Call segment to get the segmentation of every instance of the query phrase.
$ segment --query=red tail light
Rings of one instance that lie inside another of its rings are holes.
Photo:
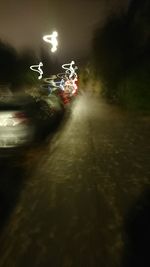
[[[26,112],[16,112],[14,116],[14,118],[19,120],[21,123],[25,123],[29,121],[29,119],[25,113]]]
[[[14,117],[17,118],[23,119],[27,118],[26,114],[23,112],[16,112]]]

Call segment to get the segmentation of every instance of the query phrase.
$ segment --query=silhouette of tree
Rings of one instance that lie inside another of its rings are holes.
[[[0,41],[0,83],[3,84],[8,84],[12,83],[12,82],[14,78],[17,74],[18,58],[18,57],[17,53],[13,47],[8,44],[3,43],[5,42]]]
[[[122,80],[127,78],[129,74],[135,70],[137,66],[141,66],[141,68],[145,68],[146,65],[149,70],[150,50],[150,19],[149,21],[150,13],[150,4],[149,0],[132,0],[127,13],[120,17],[111,17],[103,28],[99,27],[95,32],[93,38],[92,47],[93,45],[93,63],[97,73],[105,84],[105,91],[106,95],[112,97],[117,94],[118,86]]]

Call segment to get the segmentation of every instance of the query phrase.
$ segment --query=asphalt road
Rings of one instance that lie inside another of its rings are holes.
[[[149,153],[150,143],[149,139],[150,117],[123,111],[117,107],[104,103],[100,99],[84,93],[77,97],[60,129],[41,147],[29,151],[22,167],[19,161],[19,167],[11,167],[8,162],[2,165],[3,172],[9,169],[8,174],[13,173],[6,182],[1,183],[1,220],[6,217],[1,227],[0,244],[0,267],[89,267],[106,267],[129,266],[150,266],[142,263],[149,258],[150,230],[150,180]]]

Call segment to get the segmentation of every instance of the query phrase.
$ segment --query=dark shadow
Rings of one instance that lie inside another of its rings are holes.
[[[35,147],[38,146],[39,148],[39,146],[43,147],[51,142],[51,141],[55,135],[59,132],[61,132],[62,129],[66,127],[65,126],[67,122],[69,117],[69,112],[71,111],[65,110],[65,112],[64,112],[53,121],[51,121],[51,124],[48,124],[50,125],[44,128],[46,129],[42,130],[42,134],[40,134],[40,139],[36,144],[35,142]]]
[[[125,222],[125,237],[124,235],[125,243],[124,254],[123,256],[122,267],[135,267],[133,266],[140,267],[145,267],[150,266],[150,190],[148,190],[143,193],[134,206],[129,212],[127,215]]]
[[[19,202],[19,198],[22,188],[23,190],[23,183],[25,180],[25,172],[24,168],[21,164],[21,158],[16,156],[17,157],[9,158],[1,158],[0,161],[0,235],[3,229],[3,228],[7,223],[11,214],[17,203],[18,200]]]

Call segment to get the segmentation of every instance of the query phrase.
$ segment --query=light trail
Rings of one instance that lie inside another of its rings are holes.
[[[43,70],[41,68],[43,65],[42,61],[41,63],[40,61],[39,65],[34,65],[30,66],[30,68],[31,70],[39,73],[39,75],[38,79],[41,79],[43,75]],[[35,70],[35,68],[36,68],[36,69]]]
[[[51,35],[47,35],[43,36],[43,40],[46,42],[51,44],[52,45],[51,52],[53,52],[53,53],[57,51],[58,43],[57,36],[58,38],[58,34],[55,30]]]

